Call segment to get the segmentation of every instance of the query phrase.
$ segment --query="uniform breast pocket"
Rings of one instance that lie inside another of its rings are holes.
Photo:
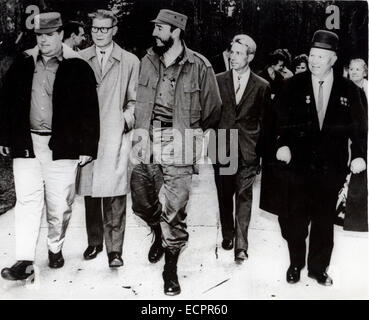
[[[201,115],[200,94],[200,88],[197,82],[193,82],[189,83],[185,83],[184,88],[185,101],[184,102],[184,109],[189,112],[191,126],[192,125],[199,123],[201,119]]]
[[[151,99],[151,89],[149,85],[149,79],[148,75],[144,74],[139,77],[137,91],[137,98],[136,96],[137,101],[145,102]]]

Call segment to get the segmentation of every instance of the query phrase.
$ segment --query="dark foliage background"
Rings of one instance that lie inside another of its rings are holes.
[[[340,29],[336,30],[341,40],[340,60],[345,64],[353,56],[367,57],[368,49],[368,10],[366,1],[304,1],[282,0],[22,0],[0,0],[0,42],[3,38],[2,51],[21,50],[34,44],[34,38],[31,32],[25,28],[25,8],[31,4],[38,5],[41,11],[57,10],[61,12],[64,19],[81,20],[88,24],[87,13],[97,8],[115,8],[120,16],[119,32],[115,40],[125,48],[134,52],[139,56],[143,55],[152,42],[151,36],[152,26],[150,22],[161,8],[173,9],[188,14],[189,20],[186,35],[186,39],[188,46],[210,57],[222,51],[233,36],[238,33],[246,33],[253,37],[259,47],[254,62],[254,69],[261,69],[269,52],[277,48],[288,48],[293,56],[308,52],[309,44],[314,31],[318,29],[325,29],[325,22],[327,15],[324,11],[328,5],[335,4],[340,8]],[[9,32],[6,21],[7,16],[15,21],[15,29]],[[23,36],[15,48],[11,48],[13,40],[23,31]],[[232,16],[227,13],[233,10]]]

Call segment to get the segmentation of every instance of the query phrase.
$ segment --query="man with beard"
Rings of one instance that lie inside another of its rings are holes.
[[[143,219],[153,230],[155,239],[148,256],[150,262],[157,263],[165,251],[165,263],[163,275],[164,283],[164,294],[175,295],[181,293],[177,275],[177,262],[181,248],[188,242],[185,208],[188,202],[195,159],[199,156],[200,148],[193,148],[194,143],[201,141],[204,129],[215,127],[219,119],[221,102],[214,72],[211,65],[205,57],[187,48],[183,40],[183,34],[186,26],[187,16],[170,10],[161,10],[154,21],[153,35],[156,45],[142,58],[135,112],[136,123],[133,140],[134,146],[132,160],[136,160],[131,179],[132,200],[134,213]],[[158,196],[161,186],[164,185],[165,206],[163,211]],[[181,152],[190,150],[184,160]],[[153,141],[153,156],[151,156],[151,147]],[[192,138],[188,140],[188,132]]]

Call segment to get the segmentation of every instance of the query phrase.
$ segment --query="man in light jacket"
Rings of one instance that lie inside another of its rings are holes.
[[[83,168],[80,173],[78,184],[78,193],[85,196],[86,218],[86,223],[88,239],[88,245],[83,257],[88,260],[96,257],[98,253],[102,251],[104,237],[110,267],[119,267],[123,265],[122,254],[126,215],[126,195],[128,191],[128,159],[131,145],[129,132],[134,124],[134,108],[136,97],[136,90],[139,68],[139,61],[136,56],[124,50],[113,41],[113,36],[118,32],[117,19],[113,12],[105,10],[98,10],[90,15],[92,22],[91,32],[94,45],[80,52],[81,55],[93,69],[98,83],[97,88],[100,111],[100,128],[101,128],[97,159]]]

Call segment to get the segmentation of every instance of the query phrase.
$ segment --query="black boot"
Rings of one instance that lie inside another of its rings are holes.
[[[152,231],[154,234],[154,241],[149,251],[148,255],[148,259],[151,263],[155,263],[159,261],[163,255],[164,253],[164,249],[162,246],[162,239],[161,237],[162,233],[161,229],[160,224],[158,224],[152,227]]]
[[[58,253],[54,253],[49,250],[48,252],[49,260],[49,267],[54,269],[61,268],[64,266],[64,260],[61,249]]]
[[[24,280],[28,279],[34,275],[34,271],[33,262],[31,261],[18,261],[11,267],[2,269],[1,274],[2,278],[6,280],[16,281],[17,280]]]
[[[177,271],[177,263],[180,251],[181,250],[170,251],[172,250],[166,249],[165,252],[165,261],[164,270],[162,274],[164,282],[164,293],[167,295],[172,296],[180,294],[181,290],[178,280]]]

